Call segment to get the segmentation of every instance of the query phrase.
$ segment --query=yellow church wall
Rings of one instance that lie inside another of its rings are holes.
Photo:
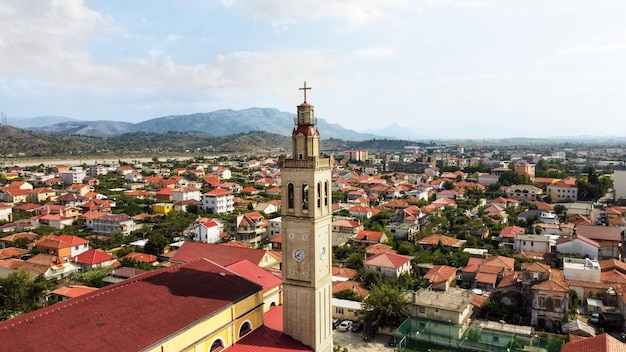
[[[181,351],[209,351],[211,346],[215,340],[220,339],[222,340],[224,347],[229,347],[239,339],[239,331],[241,327],[245,322],[249,322],[253,331],[263,324],[263,307],[260,302],[261,291],[258,292],[190,326],[164,341],[160,344],[150,347],[145,351],[156,352]]]

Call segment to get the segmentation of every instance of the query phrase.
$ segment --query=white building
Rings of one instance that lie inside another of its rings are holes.
[[[62,181],[66,185],[79,183],[77,184],[83,183],[83,179],[87,177],[87,175],[86,171],[84,171],[82,167],[74,167],[70,171],[60,172],[59,177]]]
[[[615,170],[613,174],[614,194],[614,200],[617,201],[620,199],[626,199],[626,170]]]
[[[556,242],[556,249],[558,253],[567,254],[578,254],[583,257],[587,257],[593,259],[597,259],[600,247],[599,243],[584,236],[575,234],[575,235],[570,236],[558,239]]]
[[[397,278],[404,273],[411,273],[411,261],[412,257],[400,255],[389,252],[385,252],[373,256],[363,261],[363,266],[366,271],[377,271],[381,273],[383,277],[392,278]]]
[[[204,194],[202,198],[202,207],[204,211],[210,212],[214,214],[227,213],[234,211],[234,195],[229,191],[221,188],[217,188],[213,190]]]
[[[173,190],[172,195],[173,199],[173,203],[189,200],[195,200],[199,202],[202,200],[202,194],[199,188],[191,187],[185,187],[183,188],[177,188]]]
[[[514,251],[525,251],[546,253],[550,253],[550,239],[548,236],[540,235],[533,235],[519,234],[515,236]]]
[[[191,240],[197,242],[212,243],[216,243],[221,242],[221,235],[224,231],[224,227],[222,222],[218,219],[208,218],[201,218],[196,219],[194,223],[193,223],[189,232]]]
[[[563,258],[563,273],[566,280],[574,280],[592,282],[601,283],[601,268],[597,260],[572,258]]]
[[[267,232],[269,235],[269,239],[272,239],[276,237],[281,234],[282,222],[281,216],[273,219],[268,220],[268,227]]]

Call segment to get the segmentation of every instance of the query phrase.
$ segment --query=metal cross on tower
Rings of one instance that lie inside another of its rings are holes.
[[[303,90],[304,92],[304,102],[306,102],[306,91],[312,89],[311,87],[307,87],[306,85],[306,81],[304,82],[304,86],[303,88],[299,88],[299,90]]]

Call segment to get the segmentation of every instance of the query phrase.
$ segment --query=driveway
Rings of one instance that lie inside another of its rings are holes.
[[[366,341],[362,339],[362,332],[356,333],[350,331],[344,332],[333,330],[333,342],[341,345],[341,349],[338,351],[343,351],[344,348],[348,348],[348,352],[358,352],[381,351],[390,352],[394,350],[393,347],[386,346],[390,336],[380,334],[370,341]]]

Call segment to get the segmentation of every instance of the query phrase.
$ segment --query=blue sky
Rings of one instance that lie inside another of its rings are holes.
[[[397,124],[407,131],[406,137],[421,135],[441,138],[532,137],[575,135],[626,135],[626,40],[626,2],[621,0],[596,2],[577,0],[560,1],[418,0],[168,0],[56,0],[3,0],[0,5],[0,111],[12,118],[56,115],[82,120],[117,120],[137,122],[161,116],[253,107],[270,107],[291,113],[303,99],[299,89],[305,80],[313,89],[308,94],[308,101],[316,106],[317,116],[359,132]]]

